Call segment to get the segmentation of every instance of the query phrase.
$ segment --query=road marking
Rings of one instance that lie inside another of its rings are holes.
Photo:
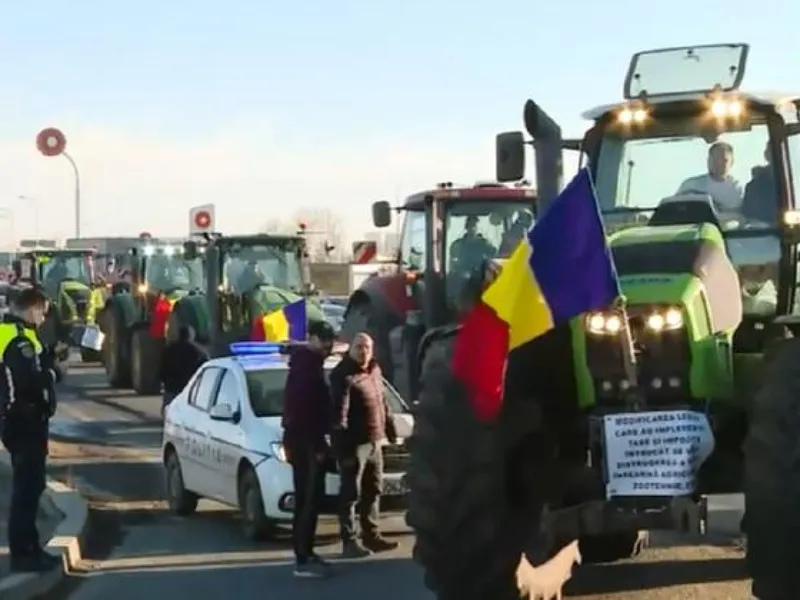
[[[58,411],[62,411],[66,413],[66,415],[73,420],[88,422],[96,420],[91,414],[74,405],[74,400],[71,402],[62,402],[58,404],[56,415],[58,419]]]

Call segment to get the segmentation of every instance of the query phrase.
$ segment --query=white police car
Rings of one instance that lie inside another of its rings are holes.
[[[191,515],[202,497],[240,508],[246,537],[259,540],[269,534],[274,524],[291,519],[294,501],[291,466],[287,463],[282,441],[283,392],[288,371],[288,358],[279,344],[245,342],[230,345],[234,356],[213,359],[203,364],[183,391],[175,398],[166,411],[162,448],[169,506],[177,515]],[[404,478],[408,455],[403,441],[412,433],[413,421],[407,406],[393,387],[385,382],[385,392],[398,435],[397,445],[385,444],[383,448],[385,462],[384,491],[385,496],[402,496],[407,493]],[[326,476],[326,504],[333,508],[339,488],[339,478],[332,464]],[[324,365],[328,373],[338,362],[340,357],[330,357]]]

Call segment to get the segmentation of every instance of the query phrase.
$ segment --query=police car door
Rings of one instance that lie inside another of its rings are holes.
[[[189,394],[188,409],[181,425],[183,432],[185,449],[182,464],[186,487],[204,497],[212,496],[214,488],[214,471],[212,467],[210,435],[208,426],[210,422],[208,412],[216,394],[223,372],[223,368],[211,366],[203,369],[195,381]]]
[[[242,414],[240,399],[243,393],[244,383],[239,373],[232,369],[225,369],[208,414],[207,428],[210,444],[210,467],[213,471],[214,490],[212,497],[224,503],[232,505],[238,504],[237,475],[239,462],[244,453],[245,437],[241,424]]]

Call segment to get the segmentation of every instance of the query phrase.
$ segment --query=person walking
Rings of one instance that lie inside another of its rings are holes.
[[[56,411],[55,383],[61,380],[61,372],[52,353],[44,348],[35,330],[44,322],[49,306],[48,296],[38,288],[27,288],[20,291],[14,300],[11,312],[5,315],[0,326],[0,356],[5,376],[0,379],[0,437],[10,455],[12,468],[12,484],[8,526],[8,538],[11,569],[17,572],[40,572],[53,569],[61,563],[61,559],[48,553],[42,548],[36,523],[40,499],[46,485],[46,458],[48,451],[48,421]]]
[[[329,564],[316,554],[313,549],[318,519],[325,493],[325,465],[329,456],[329,449],[326,437],[330,431],[331,417],[331,397],[325,374],[324,361],[331,353],[335,336],[333,328],[327,322],[312,322],[309,326],[309,344],[293,348],[289,360],[289,369],[284,393],[283,434],[284,449],[293,472],[295,503],[293,518],[293,543],[296,561],[294,575],[298,577],[325,577],[331,573]]]
[[[178,394],[183,390],[199,367],[209,359],[209,354],[203,347],[196,343],[194,330],[190,325],[180,327],[177,340],[167,345],[162,355],[160,364],[159,375],[163,390],[162,403],[162,418],[164,417],[167,407]]]
[[[365,333],[359,333],[353,339],[348,354],[332,371],[330,381],[334,410],[333,445],[338,462],[341,480],[340,497],[340,530],[343,548],[342,555],[347,558],[360,558],[372,553],[396,549],[398,544],[383,537],[380,533],[379,524],[383,471],[382,443],[386,440],[395,444],[397,436],[384,394],[382,372],[373,355],[374,343],[371,337]],[[360,520],[360,538],[356,531],[355,522],[356,510]]]

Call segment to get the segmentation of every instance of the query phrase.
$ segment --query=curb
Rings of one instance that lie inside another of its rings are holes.
[[[88,506],[78,492],[53,479],[48,479],[46,489],[42,496],[40,509],[50,514],[63,515],[62,520],[57,526],[45,549],[55,556],[62,556],[63,567],[44,574],[12,574],[0,579],[0,597],[4,600],[28,600],[42,595],[50,591],[63,580],[68,572],[74,569],[81,560],[81,543],[87,531]],[[0,449],[0,469],[10,469],[10,458],[5,450]]]

